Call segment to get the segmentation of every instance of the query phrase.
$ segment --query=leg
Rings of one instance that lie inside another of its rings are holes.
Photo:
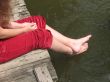
[[[52,44],[50,49],[52,49],[54,51],[64,53],[72,55],[73,53],[72,49],[69,47],[63,44],[55,38],[53,36],[53,39]]]
[[[69,47],[65,45],[59,41],[55,38],[53,36],[53,40],[52,45],[50,49],[52,49],[54,51],[64,53],[71,55],[73,55],[74,54],[73,50]],[[75,53],[75,54],[79,54],[82,53],[88,49],[88,44],[86,43],[82,46],[81,47],[81,48],[79,52]]]
[[[89,35],[83,38],[79,39],[72,39],[65,36],[53,29],[47,25],[46,24],[46,29],[50,30],[53,35],[58,41],[71,48],[74,52],[74,53],[78,53],[78,54],[85,51],[85,49],[86,51],[88,47],[88,43],[85,43],[90,39],[91,35]]]
[[[66,46],[67,44],[70,40],[71,39],[63,35],[49,26],[47,25],[46,24],[46,29],[50,30],[53,36],[61,42],[65,44]]]

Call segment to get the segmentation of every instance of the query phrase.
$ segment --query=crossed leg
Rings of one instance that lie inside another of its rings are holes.
[[[79,54],[85,52],[88,48],[88,43],[87,43],[91,37],[91,35],[89,35],[85,37],[79,39],[75,39],[69,38],[63,35],[57,31],[53,29],[47,25],[46,24],[46,29],[50,30],[53,36],[53,40],[52,44],[51,49],[55,51],[60,52],[66,53],[71,55],[74,54]]]

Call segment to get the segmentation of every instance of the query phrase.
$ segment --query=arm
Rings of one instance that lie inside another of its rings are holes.
[[[14,28],[12,29],[17,28],[22,28],[23,27],[22,23],[12,22],[10,22],[10,26],[7,28]]]
[[[3,39],[13,37],[20,34],[25,33],[25,29],[4,29],[0,27],[0,39]]]
[[[15,29],[18,28],[22,28],[31,26],[36,25],[37,27],[36,23],[29,23],[27,22],[23,23],[11,22],[10,20],[10,23],[8,27],[7,28]]]
[[[35,30],[35,26],[31,27],[24,28],[12,29],[5,29],[1,27],[0,28],[0,39],[3,39],[13,37],[20,34],[30,31]]]

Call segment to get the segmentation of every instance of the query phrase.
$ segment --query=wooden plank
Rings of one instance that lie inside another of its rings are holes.
[[[1,79],[5,78],[3,79],[10,78],[14,78],[15,76],[19,76],[25,74],[21,71],[24,70],[32,70],[36,67],[38,67],[42,65],[45,65],[46,64],[50,74],[54,82],[58,80],[58,78],[54,68],[50,60],[51,59],[43,59],[45,60],[33,62],[22,66],[17,67],[13,69],[11,69],[4,71],[0,72],[0,82],[2,82]]]
[[[35,51],[33,51],[24,55],[25,56],[20,57],[8,62],[3,64],[0,64],[0,72],[3,71],[7,70],[20,66],[31,63],[36,61],[40,61],[41,60],[42,61],[44,59],[50,58],[48,51],[44,50],[41,50],[37,52]]]
[[[37,61],[32,63],[17,67],[13,69],[10,69],[5,71],[0,72],[0,81],[2,78],[12,78],[15,77],[17,75],[18,76],[24,74],[23,71],[31,71],[31,70],[34,70],[35,67],[38,67],[42,65],[46,64],[51,61],[47,59],[41,61]],[[1,82],[1,81],[0,82]]]
[[[15,69],[10,72],[10,74],[7,75],[7,73],[9,73],[9,71],[5,73],[5,76],[4,77],[0,77],[0,82],[36,82],[35,75],[34,76],[33,71],[31,67],[27,68],[23,68],[25,67],[18,69],[20,70]],[[0,73],[0,76],[2,74],[3,76],[3,73]]]
[[[30,16],[30,14],[26,7],[26,5],[24,1],[25,0],[11,0],[12,11],[12,15],[11,20],[16,20],[24,18]]]
[[[53,80],[54,82],[58,81],[58,78],[55,70],[53,66],[51,60],[49,63],[48,61],[47,67]]]
[[[35,72],[36,77],[38,81],[39,82],[53,82],[53,81],[49,72],[46,65],[45,65],[35,68],[34,72]]]

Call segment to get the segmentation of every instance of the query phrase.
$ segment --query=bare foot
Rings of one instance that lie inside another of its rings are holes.
[[[88,42],[92,35],[88,35],[88,36],[78,39],[72,39],[70,43],[70,46],[75,54],[79,54],[85,52],[88,48],[88,43],[86,42]]]
[[[88,47],[88,43],[84,43],[81,47],[78,53],[75,54],[80,54],[86,51],[87,51]]]

